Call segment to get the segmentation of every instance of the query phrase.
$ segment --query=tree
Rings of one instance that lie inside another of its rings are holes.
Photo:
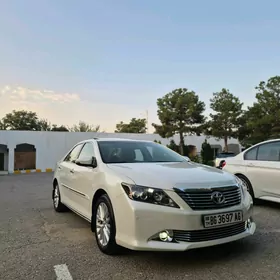
[[[6,127],[2,121],[1,119],[0,121],[0,130],[6,130]]]
[[[167,146],[168,148],[178,153],[179,151],[178,146],[173,139],[171,139],[169,144]]]
[[[161,125],[156,124],[152,124],[157,132],[161,137],[168,138],[173,136],[178,133],[180,137],[180,152],[183,156],[184,152],[184,135],[187,134],[200,133],[200,129],[205,120],[203,113],[205,109],[205,105],[204,102],[200,101],[198,96],[194,91],[190,91],[185,88],[176,89],[162,97],[157,100],[157,104],[158,108],[157,112]]]
[[[10,113],[6,114],[4,118],[3,117],[2,122],[5,128],[11,130],[31,130],[36,131],[41,130],[41,125],[36,112],[35,112],[23,110],[18,111],[14,110]]]
[[[129,123],[125,123],[121,121],[120,123],[116,124],[115,134],[116,133],[146,133],[147,128],[146,125],[147,122],[145,118],[141,119],[142,118],[135,119],[137,118],[132,118]]]
[[[51,131],[64,132],[68,132],[69,131],[65,126],[61,125],[62,126],[52,125],[52,127]]]
[[[159,141],[155,140],[154,141],[155,143],[162,144],[160,140]]]
[[[40,130],[45,131],[51,131],[51,129],[52,127],[50,122],[46,119],[42,119],[38,121],[38,128],[39,126]]]
[[[82,121],[80,121],[78,125],[74,125],[71,129],[70,127],[70,131],[75,132],[99,132],[100,130],[100,125],[98,125],[94,126],[86,123]]]
[[[239,98],[235,96],[226,89],[224,88],[219,92],[213,93],[213,97],[210,101],[210,108],[215,112],[210,114],[211,119],[209,122],[210,131],[211,135],[219,139],[224,139],[224,150],[228,153],[228,138],[235,137],[239,134],[237,133],[241,123],[242,109],[243,103],[240,102]]]
[[[201,147],[201,153],[202,163],[206,165],[213,165],[214,156],[213,149],[212,149],[210,144],[208,143],[206,139],[205,140]]]
[[[257,90],[256,97],[256,101],[244,114],[242,120],[244,124],[238,131],[238,138],[241,143],[245,146],[249,146],[268,139],[273,138],[280,138],[280,76],[275,76],[270,78],[269,78],[267,82],[261,81],[255,89]]]

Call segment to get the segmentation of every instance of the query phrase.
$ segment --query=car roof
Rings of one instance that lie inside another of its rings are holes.
[[[251,148],[255,147],[259,145],[265,144],[266,143],[270,143],[278,141],[280,141],[280,139],[278,138],[276,139],[271,139],[264,141],[258,143],[250,147]],[[247,150],[250,148],[246,149]]]
[[[140,142],[138,141],[145,142],[151,142],[153,141],[146,140],[134,139],[118,138],[95,138],[95,140],[99,142],[104,141],[125,141]]]
[[[263,143],[267,143],[271,142],[280,141],[280,138],[276,138],[278,139],[271,139],[257,143],[259,144]]]
[[[100,142],[107,141],[114,142],[112,141],[116,142],[119,141],[136,142],[154,142],[152,141],[146,140],[134,139],[118,138],[93,138],[85,140],[79,142],[78,144],[88,142],[95,141]]]

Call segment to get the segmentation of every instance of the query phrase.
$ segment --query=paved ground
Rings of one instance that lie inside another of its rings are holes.
[[[43,280],[56,279],[54,267],[58,265],[67,264],[69,271],[74,279],[92,279],[96,280],[103,279],[125,280],[142,279],[156,280],[187,279],[197,280],[202,279],[276,279],[280,280],[280,205],[264,203],[255,207],[255,217],[258,223],[258,229],[255,236],[231,244],[181,253],[129,252],[122,256],[112,257],[101,254],[96,245],[89,224],[71,212],[59,214],[53,211],[51,199],[51,184],[52,174],[30,174],[22,175],[0,176],[0,279],[7,280],[34,279]],[[58,270],[64,267],[56,267]]]

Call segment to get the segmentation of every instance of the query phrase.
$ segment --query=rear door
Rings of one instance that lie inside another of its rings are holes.
[[[261,144],[249,150],[244,155],[244,159],[246,166],[246,174],[248,178],[251,182],[256,196],[258,197],[263,196],[267,196],[280,197],[280,141],[274,141],[267,143]]]
[[[80,153],[83,143],[82,143],[73,147],[73,148],[68,154],[62,161],[58,163],[57,169],[59,181],[60,190],[62,199],[62,201],[69,205],[71,207],[72,207],[73,201],[73,193],[72,188],[73,174],[75,165],[75,161],[78,157]]]

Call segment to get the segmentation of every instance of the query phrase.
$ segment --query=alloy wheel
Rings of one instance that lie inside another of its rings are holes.
[[[107,206],[104,202],[101,202],[98,206],[96,213],[96,231],[98,240],[101,246],[104,247],[109,243],[111,231],[111,220],[109,210]]]
[[[59,205],[59,193],[58,188],[56,185],[54,191],[53,202],[56,209]]]

